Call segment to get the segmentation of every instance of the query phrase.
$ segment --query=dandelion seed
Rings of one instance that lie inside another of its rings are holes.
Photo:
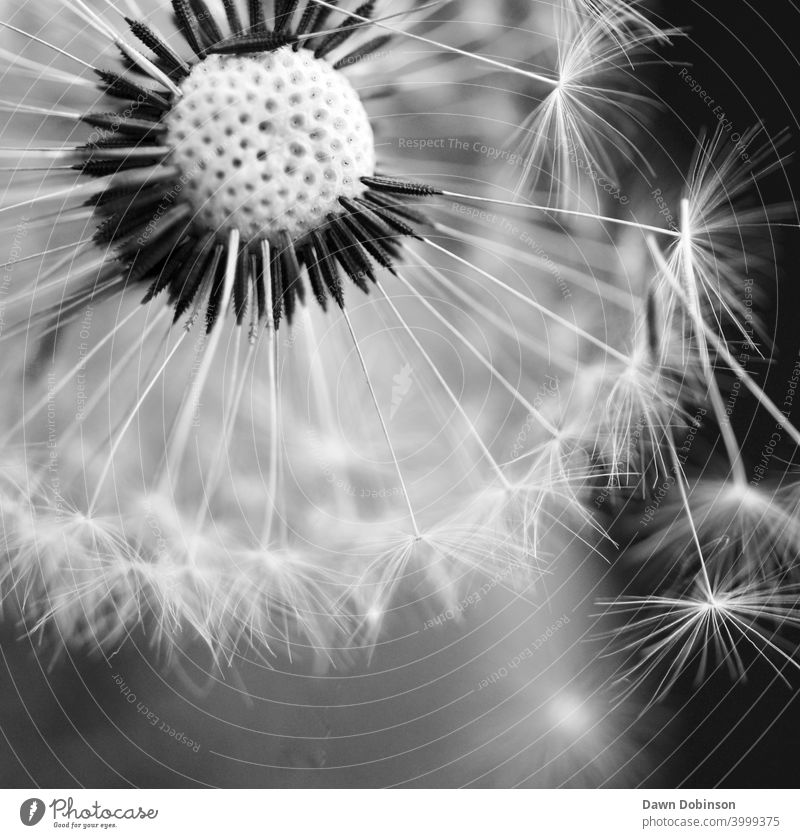
[[[623,42],[626,36],[642,31],[646,32],[656,40],[663,40],[668,41],[669,35],[648,17],[640,8],[642,4],[625,0],[565,0],[563,5],[578,22],[584,18],[594,18],[603,24]]]
[[[572,402],[566,410],[573,420],[566,433],[581,441],[607,471],[610,485],[617,487],[630,487],[638,484],[645,478],[654,481],[672,469],[664,450],[670,443],[668,434],[685,425],[687,412],[681,403],[695,394],[690,386],[687,394],[682,391],[680,378],[672,374],[669,367],[654,360],[652,349],[641,329],[629,361],[625,364],[614,361],[589,365],[578,373]]]
[[[566,208],[576,193],[580,180],[587,175],[593,179],[593,188],[597,190],[597,179],[603,177],[613,183],[618,182],[610,149],[621,149],[634,158],[637,154],[629,133],[620,128],[620,120],[627,119],[634,126],[647,104],[647,98],[608,81],[610,75],[627,70],[635,65],[637,53],[653,48],[656,43],[669,40],[670,32],[660,30],[629,3],[570,1],[554,8],[555,32],[553,83],[538,106],[520,127],[518,134],[520,151],[526,162],[517,186],[518,193],[527,184],[534,188],[544,181],[558,204]]]
[[[800,667],[794,655],[794,647],[781,638],[778,632],[798,625],[798,593],[795,585],[787,585],[778,577],[739,582],[722,572],[715,578],[710,589],[703,580],[697,579],[669,596],[634,597],[605,602],[611,611],[634,615],[624,627],[611,633],[620,654],[630,654],[633,658],[615,681],[622,698],[639,688],[648,689],[656,700],[667,694],[686,669],[695,669],[698,681],[705,677],[713,662],[725,667],[735,679],[745,679],[747,672],[744,654],[754,652],[769,663],[779,677],[788,683],[784,669]]]
[[[777,220],[778,209],[742,206],[758,183],[785,161],[779,156],[770,161],[781,140],[758,146],[760,127],[744,132],[738,144],[726,150],[720,129],[710,140],[700,143],[680,203],[680,238],[673,243],[666,254],[667,266],[676,277],[680,277],[686,300],[719,336],[726,325],[734,326],[740,337],[754,352],[759,353],[760,326],[752,310],[745,307],[744,283],[754,281],[754,275],[773,270],[771,262],[758,254],[751,232],[755,226]],[[686,314],[676,300],[677,291],[667,286],[663,291],[666,320],[679,319]]]

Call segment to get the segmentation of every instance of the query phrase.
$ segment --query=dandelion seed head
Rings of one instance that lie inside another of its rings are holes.
[[[273,238],[284,230],[294,237],[305,235],[329,213],[339,209],[339,199],[359,197],[366,190],[360,178],[374,175],[375,161],[374,140],[368,116],[355,90],[345,76],[307,50],[286,48],[256,56],[211,55],[196,65],[180,86],[182,95],[167,117],[167,141],[173,148],[173,159],[187,179],[187,194],[202,223],[221,234],[235,226],[247,242],[262,237]]]

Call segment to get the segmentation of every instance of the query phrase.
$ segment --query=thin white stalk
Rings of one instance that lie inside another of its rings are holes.
[[[431,358],[382,286],[380,282],[376,282],[376,286],[398,321],[415,346],[442,387],[444,391],[466,423],[471,435],[475,440],[484,456],[505,489],[512,490],[512,485],[482,439],[471,419]]]
[[[179,175],[177,167],[168,167],[157,165],[118,175],[111,175],[66,187],[41,195],[34,195],[14,204],[0,207],[0,213],[3,213],[66,196],[79,198],[101,192],[103,188],[112,184],[116,186],[143,184],[149,181],[154,182]]]
[[[678,297],[687,311],[694,324],[695,328],[722,358],[730,369],[742,382],[763,407],[783,429],[787,431],[796,445],[800,446],[800,432],[766,393],[752,378],[733,356],[724,340],[717,335],[702,318],[698,318],[692,308],[685,301],[680,287],[668,266],[664,271],[666,276],[678,292]],[[659,264],[663,267],[666,263],[655,242],[651,242],[651,251],[658,254]]]
[[[98,87],[97,82],[62,70],[58,70],[36,61],[24,57],[0,47],[0,58],[9,63],[6,72],[12,72],[16,75],[24,75],[37,81],[45,80],[56,83],[90,88],[96,92]]]
[[[678,456],[671,428],[667,427],[665,430],[667,437],[669,451],[675,473],[683,507],[688,520],[694,543],[697,550],[707,596],[712,597],[713,589],[705,560],[704,553],[697,530],[686,490],[686,477]]]
[[[403,30],[388,26],[384,23],[352,12],[346,12],[352,17],[374,25],[379,28],[384,29],[394,34],[436,47],[450,53],[460,55],[469,59],[495,67],[507,72],[523,76],[526,78],[557,87],[560,79],[546,76],[516,67],[488,57],[480,55]],[[318,4],[334,11],[342,11],[339,7],[323,0],[317,0]]]
[[[145,56],[134,47],[126,42],[111,26],[81,0],[62,0],[66,6],[100,34],[105,36],[148,75],[154,80],[160,83],[178,97],[183,96],[180,88],[162,71]]]
[[[697,336],[704,348],[701,352],[701,362],[713,411],[717,421],[730,464],[733,477],[736,484],[743,487],[747,485],[747,477],[739,446],[730,423],[707,351],[706,344],[705,331],[701,325],[704,321],[698,306],[690,299],[688,303],[678,278],[674,276],[660,249],[652,237],[648,237],[647,243],[657,265],[673,287],[693,322]],[[689,287],[694,288],[694,277],[690,258],[687,256],[687,269],[689,273],[687,280]]]
[[[278,492],[280,469],[280,412],[277,373],[278,336],[272,320],[274,305],[270,265],[271,255],[269,242],[262,240],[262,261],[264,268],[264,276],[266,304],[266,321],[268,332],[268,353],[267,364],[270,405],[270,434],[269,447],[270,457],[268,481],[268,501],[262,533],[262,544],[266,547],[270,546],[275,535],[276,520],[279,516],[278,505]],[[286,538],[282,527],[281,532],[282,539]]]
[[[83,245],[89,244],[94,241],[94,237],[92,236],[71,243],[55,247],[22,257],[0,264],[0,269],[4,268],[38,258],[43,258],[65,250],[69,250],[77,248]]]
[[[594,345],[610,356],[626,364],[629,363],[629,358],[619,351],[610,346],[575,324],[562,317],[543,305],[508,285],[501,280],[460,256],[428,238],[422,238],[426,244],[471,269],[541,313],[546,317],[558,323]]]
[[[0,100],[0,111],[16,114],[38,115],[68,119],[75,121],[80,120],[82,114],[77,111],[59,110],[53,107],[37,106],[23,103],[4,100]]]
[[[80,64],[90,70],[95,71],[95,67],[72,54],[37,36],[31,34],[7,22],[0,20],[0,27],[6,28],[11,30],[58,53]]]
[[[56,160],[65,159],[73,159],[77,162],[81,162],[92,156],[94,152],[81,146],[43,147],[20,147],[0,147],[0,156],[31,155],[51,158]],[[116,159],[126,160],[162,156],[169,154],[172,149],[168,146],[153,146],[137,147],[133,146],[128,147],[102,149],[97,152],[103,160]]]
[[[182,344],[188,334],[188,330],[184,329],[174,346],[156,372],[137,401],[123,425],[116,440],[113,445],[100,476],[93,496],[89,505],[88,515],[93,515],[102,492],[104,484],[112,467],[114,458],[125,435],[145,400]]]
[[[193,420],[193,414],[199,404],[202,393],[214,359],[226,318],[236,273],[240,235],[238,229],[232,229],[228,237],[228,248],[222,292],[216,318],[207,344],[202,351],[203,358],[178,418],[166,456],[159,484],[159,493],[163,493],[171,476],[178,473],[184,456]]]
[[[600,280],[595,276],[563,264],[557,265],[574,284],[628,311],[635,311],[641,302],[640,296],[633,292]],[[491,239],[487,237],[469,233],[437,222],[435,229],[447,235],[500,254],[523,264],[542,269],[547,267],[546,260],[543,258]]]
[[[515,201],[472,195],[445,190],[441,190],[437,194],[456,199],[516,208],[521,209],[527,209],[549,213],[585,218],[600,222],[604,222],[634,228],[646,232],[680,238],[681,233],[669,228],[658,227],[628,220],[605,216],[593,213],[519,201]]]
[[[0,440],[0,445],[7,444],[13,434],[30,421],[49,403],[51,399],[70,383],[72,379],[102,348],[120,330],[135,316],[140,314],[140,309],[136,308],[120,321],[82,358],[68,371],[62,375],[52,389],[23,414],[20,420],[13,425]]]
[[[421,534],[397,455],[380,408],[378,400],[370,377],[365,359],[361,350],[350,318],[344,306],[341,310],[347,326],[367,384],[382,430],[383,434],[388,446],[408,510],[415,538],[421,538]]]
[[[296,39],[300,42],[311,39],[323,37],[343,31],[356,31],[360,29],[365,29],[383,22],[411,14],[413,12],[419,12],[433,8],[449,1],[450,0],[434,0],[414,9],[409,9],[376,18],[368,18],[359,16],[337,7],[337,10],[358,19],[358,23],[326,30],[322,30],[301,35]]]
[[[108,418],[110,426],[112,418],[111,412],[113,405],[110,395],[113,383],[119,380],[119,377],[142,349],[154,329],[168,314],[166,308],[154,318],[141,335],[141,340],[131,345],[119,360],[114,363],[109,370],[104,385],[95,392],[82,408],[82,417],[77,417],[68,425],[60,436],[59,442],[61,446],[72,445],[72,438],[78,433],[80,440],[81,450],[85,452],[84,429],[84,420],[93,414],[105,396],[109,394],[108,407]],[[83,456],[75,466],[78,470],[76,475],[81,482],[84,478],[85,463],[114,438],[115,434],[121,429],[123,421],[121,419],[99,446],[92,440],[91,451]],[[148,369],[147,374],[154,368],[159,354],[157,350]],[[166,331],[159,346],[166,346],[169,339],[169,331]]]
[[[323,368],[323,361],[320,355],[320,347],[315,330],[311,308],[303,308],[303,332],[312,380],[313,393],[321,425],[333,432],[337,429],[336,413],[330,387]],[[340,513],[350,514],[353,509],[354,501],[349,492],[334,491],[333,495]]]
[[[455,327],[398,272],[395,273],[397,277],[420,303],[466,347],[515,400],[519,402],[542,426],[552,437],[559,437],[559,432],[540,411],[525,398],[515,386],[499,372],[492,362],[483,355],[468,339],[462,332]]]
[[[424,279],[431,275],[450,293],[469,307],[474,312],[494,326],[515,343],[535,353],[550,364],[554,364],[571,373],[576,370],[576,360],[565,353],[554,354],[552,348],[545,341],[537,342],[531,336],[512,327],[498,315],[489,309],[481,306],[480,301],[466,291],[443,272],[432,266],[426,273]],[[406,244],[406,248],[417,259],[421,262],[426,262],[417,249]]]
[[[60,289],[62,299],[66,292],[66,286],[101,270],[107,263],[106,257],[102,255],[96,257],[86,265],[74,270],[74,261],[79,258],[91,252],[92,247],[84,247],[76,253],[69,252],[46,270],[37,280],[36,284],[7,298],[2,302],[5,308],[13,306],[22,301],[30,298],[31,304],[34,297],[46,295],[55,289]],[[8,330],[3,330],[0,336],[0,340],[16,335],[34,325],[37,318],[47,317],[48,309],[41,311],[34,315],[32,305],[27,318]],[[61,272],[66,265],[70,265],[65,276]]]
[[[470,454],[464,448],[463,441],[454,427],[439,395],[439,387],[438,382],[430,382],[424,376],[417,379],[420,391],[427,407],[438,422],[444,433],[452,442],[451,453],[461,459],[468,472],[469,476],[477,485],[482,486],[482,479],[473,469],[474,461]],[[408,362],[407,348],[396,335],[396,323],[393,317],[381,307],[376,306],[380,320],[384,327],[383,332],[389,336],[393,346],[404,360]]]
[[[244,393],[244,387],[256,356],[256,345],[248,341],[245,360],[242,365],[239,359],[243,337],[243,329],[236,327],[236,346],[232,368],[234,372],[234,376],[231,389],[233,397],[224,399],[225,407],[221,439],[207,477],[203,484],[203,499],[199,507],[195,523],[195,531],[200,531],[210,510],[210,504],[216,492],[221,477],[225,456],[229,452],[231,438]]]

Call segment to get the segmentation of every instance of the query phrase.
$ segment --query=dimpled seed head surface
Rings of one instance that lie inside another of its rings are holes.
[[[272,53],[244,56],[210,56],[196,66],[181,84],[182,97],[168,115],[168,141],[174,149],[173,158],[182,171],[182,187],[196,213],[198,222],[221,234],[236,226],[244,239],[269,238],[284,230],[295,238],[318,226],[329,212],[341,210],[338,198],[358,196],[365,190],[359,179],[374,174],[375,158],[373,134],[364,107],[346,77],[305,49],[296,52],[287,47]]]

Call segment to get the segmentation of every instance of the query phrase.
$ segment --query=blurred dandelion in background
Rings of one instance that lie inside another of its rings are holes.
[[[0,213],[8,254],[0,281],[0,332],[6,393],[2,430],[3,616],[61,666],[99,660],[158,717],[188,717],[206,735],[166,761],[180,782],[240,785],[275,783],[281,766],[302,770],[312,784],[589,786],[664,783],[654,715],[686,672],[702,680],[718,664],[740,682],[753,650],[788,683],[797,667],[797,490],[794,475],[750,468],[732,420],[731,393],[746,392],[793,446],[800,442],[789,408],[767,394],[754,360],[772,358],[767,323],[758,318],[777,272],[779,236],[795,222],[793,205],[764,206],[761,185],[786,164],[785,141],[760,127],[698,138],[694,160],[667,183],[655,171],[664,154],[657,97],[650,80],[684,34],[644,5],[623,0],[501,3],[286,0],[54,0],[38,9],[4,2],[1,37],[4,189]],[[114,693],[107,710],[126,742],[139,736]],[[285,721],[257,709],[295,708]]]

